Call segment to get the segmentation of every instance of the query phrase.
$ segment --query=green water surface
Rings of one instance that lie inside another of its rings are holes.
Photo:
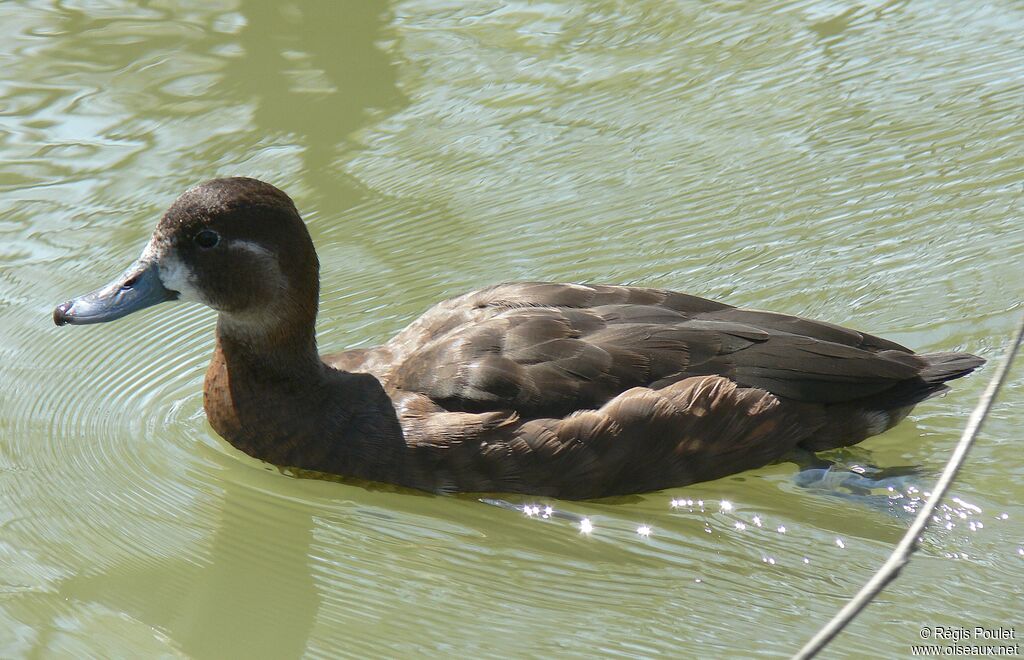
[[[105,282],[138,255],[161,211],[185,188],[215,175],[256,175],[288,191],[304,214],[320,254],[323,280],[319,342],[325,352],[382,342],[437,300],[498,281],[532,279],[657,286],[850,325],[926,351],[963,350],[997,358],[1021,310],[1024,250],[1024,5],[1003,1],[553,1],[135,2],[78,0],[0,4],[0,657],[57,658],[529,657],[786,655],[796,650],[884,560],[949,453],[992,368],[919,406],[906,423],[840,457],[848,463],[920,467],[920,476],[895,488],[841,497],[797,485],[795,465],[781,464],[705,484],[607,502],[512,501],[541,507],[533,517],[478,501],[291,478],[234,451],[209,428],[202,411],[201,381],[212,346],[213,312],[191,304],[163,305],[104,327],[54,328],[52,305]],[[924,626],[1013,627],[1024,638],[1024,463],[1022,451],[1024,368],[1017,366],[976,449],[912,565],[829,650],[826,657],[908,657]]]

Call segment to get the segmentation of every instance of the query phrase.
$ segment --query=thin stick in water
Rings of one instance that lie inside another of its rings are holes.
[[[1014,338],[1009,346],[999,367],[993,376],[972,413],[957,445],[924,506],[920,509],[908,530],[887,560],[851,600],[793,656],[795,660],[801,660],[813,657],[822,649],[876,597],[898,574],[908,562],[912,553],[916,550],[918,540],[930,521],[933,511],[942,499],[961,467],[998,393],[1005,381],[1014,358],[1024,336],[1024,316],[1022,316]]]

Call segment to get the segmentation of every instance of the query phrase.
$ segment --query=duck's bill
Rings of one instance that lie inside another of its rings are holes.
[[[179,298],[178,293],[167,289],[160,280],[158,265],[154,262],[144,261],[140,259],[112,282],[101,288],[82,296],[63,303],[55,308],[53,318],[56,325],[76,324],[80,325],[109,322],[154,305]]]

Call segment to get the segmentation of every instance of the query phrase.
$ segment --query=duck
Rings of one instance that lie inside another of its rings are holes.
[[[983,365],[984,359],[965,352],[916,353],[895,342],[827,322],[739,307],[671,290],[626,286],[538,282],[499,283],[437,304],[382,345],[319,355],[315,331],[319,298],[319,262],[311,236],[291,197],[273,185],[253,178],[231,177],[209,180],[182,193],[165,212],[139,258],[109,284],[56,306],[52,318],[58,326],[109,322],[169,300],[199,302],[217,311],[215,348],[205,376],[203,404],[210,426],[236,450],[292,472],[385,483],[432,493],[509,493],[577,500],[636,494],[712,480],[780,461],[794,452],[816,452],[852,445],[894,427],[918,403],[948,389],[947,383]]]

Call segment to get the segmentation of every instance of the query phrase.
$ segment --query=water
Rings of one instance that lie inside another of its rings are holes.
[[[57,329],[48,320],[52,305],[104,282],[138,254],[160,213],[185,187],[216,175],[257,175],[290,192],[308,221],[324,267],[320,344],[325,351],[381,342],[438,299],[501,280],[539,279],[660,286],[846,324],[925,350],[965,350],[996,358],[1021,311],[1024,13],[1018,3],[793,2],[351,2],[60,3],[0,4],[0,603],[0,657],[593,656],[790,654],[855,591],[900,537],[913,506],[947,457],[990,370],[921,405],[903,425],[841,457],[846,463],[919,467],[920,476],[864,492],[827,492],[797,484],[795,465],[781,464],[710,483],[617,500],[579,503],[517,499],[533,515],[476,501],[289,478],[232,450],[209,429],[202,414],[201,381],[212,344],[212,313],[192,305],[162,306],[109,326]],[[1018,365],[948,503],[910,568],[828,652],[831,657],[909,654],[922,626],[1018,626],[1024,578],[1024,496],[1019,443],[1024,372]]]

